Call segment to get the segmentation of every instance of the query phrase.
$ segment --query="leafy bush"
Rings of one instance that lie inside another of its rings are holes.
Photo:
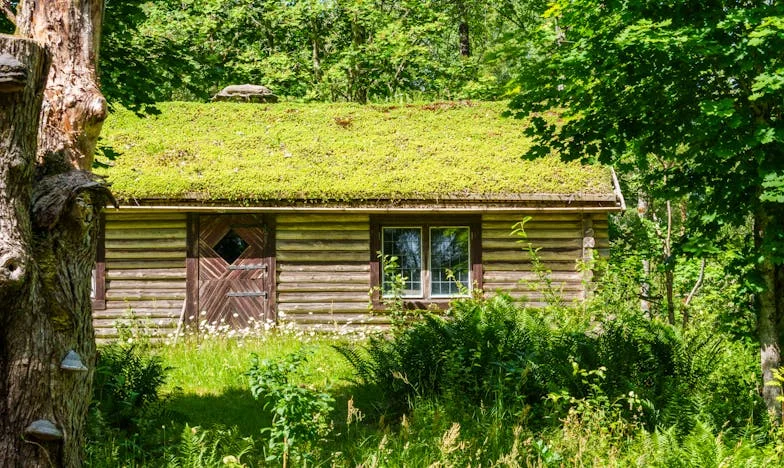
[[[160,442],[156,438],[158,428],[156,423],[165,412],[165,404],[159,400],[159,390],[166,380],[166,374],[168,370],[159,356],[149,354],[143,347],[125,344],[112,344],[99,349],[94,380],[93,395],[89,415],[90,421],[88,438],[98,444],[87,444],[91,449],[100,450],[100,444],[113,439],[114,450],[122,450],[130,458],[145,457],[158,446]]]
[[[310,455],[309,449],[315,448],[315,444],[329,433],[330,425],[329,417],[333,409],[334,400],[329,394],[297,383],[301,372],[301,366],[308,358],[306,350],[287,355],[282,360],[259,360],[258,356],[253,353],[251,367],[248,374],[251,391],[255,398],[265,399],[265,408],[272,411],[272,427],[262,430],[270,434],[267,461],[282,459],[285,464],[290,455],[305,459]]]
[[[93,409],[102,414],[103,421],[110,427],[129,432],[138,429],[141,419],[145,417],[145,413],[158,399],[160,387],[165,383],[167,369],[159,356],[150,355],[133,345],[123,345],[113,344],[103,348],[99,351],[94,382]]]
[[[725,352],[725,342],[714,334],[693,332],[684,338],[675,328],[660,321],[643,318],[636,312],[619,310],[599,323],[559,318],[563,308],[536,310],[519,307],[508,296],[499,295],[488,299],[466,299],[453,303],[451,318],[430,316],[406,328],[395,330],[391,337],[374,337],[363,347],[345,345],[338,348],[356,370],[358,380],[383,396],[377,406],[398,415],[411,409],[419,398],[439,398],[446,395],[467,411],[488,406],[528,418],[531,422],[558,424],[575,404],[600,396],[608,403],[602,407],[630,421],[635,420],[651,431],[658,426],[675,426],[679,434],[688,433],[698,421],[704,420],[717,426],[743,427],[754,413],[762,414],[759,397],[754,393],[752,363],[733,367],[726,364],[734,353]],[[552,394],[568,395],[568,405],[544,406],[545,399]],[[585,379],[584,371],[602,373],[600,380]],[[566,314],[579,314],[580,310],[565,310]],[[629,404],[629,395],[634,395],[635,405]],[[719,377],[715,372],[718,367],[723,371]]]

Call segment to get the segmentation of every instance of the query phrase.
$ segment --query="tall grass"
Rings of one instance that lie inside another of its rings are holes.
[[[317,442],[291,448],[290,466],[368,466],[779,466],[784,454],[784,436],[769,427],[758,397],[756,359],[751,349],[698,326],[685,335],[666,324],[641,318],[630,311],[614,310],[611,319],[596,320],[583,316],[589,308],[528,310],[503,295],[485,299],[468,299],[454,304],[451,318],[432,317],[355,344],[334,336],[270,332],[233,339],[219,334],[167,344],[132,347],[132,359],[121,360],[134,368],[157,362],[166,379],[152,382],[158,399],[131,415],[137,423],[132,446],[125,444],[127,434],[107,423],[91,436],[88,466],[279,466],[282,457],[276,437],[288,426],[273,423],[273,413],[308,415],[286,406],[285,395],[329,395],[334,409],[321,424]],[[257,368],[284,365],[306,347],[308,355],[275,391],[258,371],[254,378],[259,400],[253,399],[248,371],[255,353]]]

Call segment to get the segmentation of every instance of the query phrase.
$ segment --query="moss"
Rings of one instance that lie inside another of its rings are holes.
[[[315,104],[161,103],[161,114],[141,118],[123,109],[112,115],[105,126],[102,144],[110,146],[119,155],[110,168],[96,171],[109,179],[118,198],[193,198],[213,200],[326,200],[425,199],[467,195],[504,197],[515,194],[538,193],[568,194],[613,192],[607,168],[562,163],[555,157],[526,162],[520,158],[531,143],[522,133],[523,122],[500,117],[504,103],[468,103],[437,105],[365,106],[350,104]]]

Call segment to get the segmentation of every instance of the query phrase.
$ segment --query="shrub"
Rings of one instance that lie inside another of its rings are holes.
[[[89,412],[89,430],[88,439],[94,443],[88,444],[88,449],[93,451],[99,459],[102,443],[116,451],[122,451],[127,458],[142,458],[152,455],[159,447],[157,420],[161,419],[165,411],[165,404],[159,400],[159,390],[166,380],[166,374],[169,369],[164,366],[162,359],[158,356],[148,354],[143,347],[125,344],[112,344],[99,349],[93,388],[93,397]]]
[[[279,360],[259,360],[258,356],[253,353],[251,367],[247,374],[253,396],[265,400],[265,408],[272,412],[272,426],[263,430],[269,434],[267,461],[282,459],[285,466],[290,454],[297,458],[306,459],[311,455],[310,450],[315,448],[315,444],[329,433],[330,425],[329,417],[333,409],[334,400],[329,394],[298,383],[301,372],[301,365],[309,358],[306,350],[288,355]]]

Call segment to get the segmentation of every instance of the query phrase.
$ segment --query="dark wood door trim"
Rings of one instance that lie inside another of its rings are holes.
[[[184,321],[187,325],[197,326],[199,318],[199,215],[194,213],[188,213],[187,218],[187,224],[186,243],[187,247],[186,258],[186,297]]]

